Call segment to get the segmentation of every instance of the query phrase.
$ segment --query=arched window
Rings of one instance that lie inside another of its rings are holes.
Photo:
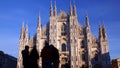
[[[63,22],[61,29],[61,35],[66,35],[66,26]]]
[[[81,48],[84,48],[84,40],[82,40],[81,43]]]
[[[66,51],[66,44],[63,43],[62,46],[62,51]]]

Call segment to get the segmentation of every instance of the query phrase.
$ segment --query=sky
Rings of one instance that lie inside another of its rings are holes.
[[[4,53],[11,55],[15,57],[19,56],[18,55],[18,50],[20,34],[22,23],[23,21],[26,25],[27,23],[29,28],[29,33],[31,37],[36,33],[36,29],[38,16],[39,14],[41,16],[41,20],[43,27],[49,20],[49,16],[50,0],[0,0],[0,50],[4,51]],[[120,0],[71,0],[72,1],[72,5],[76,4],[77,9],[78,19],[81,25],[85,25],[85,17],[86,11],[88,12],[89,20],[92,34],[94,34],[97,38],[98,36],[98,30],[100,23],[101,25],[103,21],[104,23],[106,28],[109,45],[109,47],[110,55],[111,59],[120,58]],[[57,10],[58,14],[60,11],[60,10],[64,10],[67,13],[69,13],[69,8],[70,0],[60,0],[56,0]],[[52,0],[52,4],[54,5],[54,0]]]

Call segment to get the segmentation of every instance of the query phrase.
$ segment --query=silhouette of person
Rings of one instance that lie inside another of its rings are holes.
[[[58,68],[59,66],[59,61],[60,63],[59,58],[59,54],[58,49],[54,47],[55,46],[51,44],[50,47],[51,51],[52,49],[52,54],[51,63],[53,63],[52,66],[54,68]]]
[[[22,50],[23,63],[23,68],[29,68],[29,46],[26,45],[24,50]]]
[[[45,45],[42,50],[41,52],[42,62],[42,68],[51,68],[51,63],[52,51],[50,49],[49,44],[46,40],[45,42]]]
[[[38,52],[36,48],[36,46],[34,46],[30,54],[30,68],[38,68],[38,62],[39,56]]]

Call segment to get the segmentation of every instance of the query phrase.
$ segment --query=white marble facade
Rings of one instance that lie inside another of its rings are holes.
[[[38,19],[38,23],[35,35],[31,38],[28,38],[28,26],[26,25],[25,29],[23,23],[21,32],[20,36],[19,45],[19,53],[18,57],[17,68],[22,68],[22,59],[21,52],[24,48],[25,45],[29,45],[29,47],[33,47],[35,44],[37,47],[37,49],[39,53],[39,56],[44,45],[44,41],[46,40],[50,43],[48,44],[53,44],[59,51],[60,58],[60,62],[59,67],[61,68],[61,66],[67,63],[70,67],[71,68],[82,68],[86,67],[91,68],[99,68],[97,67],[104,68],[110,68],[110,58],[109,53],[108,40],[107,38],[105,26],[102,24],[99,28],[98,34],[99,34],[97,38],[91,33],[90,28],[88,14],[86,14],[85,21],[86,21],[86,25],[84,26],[79,23],[81,22],[78,22],[76,7],[75,4],[73,7],[70,3],[70,9],[69,13],[64,12],[66,11],[61,10],[60,13],[57,13],[57,8],[56,3],[53,8],[51,3],[50,8],[49,24],[48,22],[45,27],[41,27],[41,20],[39,15]],[[39,62],[39,67],[41,68],[41,59],[40,57],[38,64]]]

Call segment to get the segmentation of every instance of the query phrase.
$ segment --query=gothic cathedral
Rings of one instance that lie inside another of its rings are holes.
[[[25,29],[23,23],[22,27],[19,42],[19,51],[17,64],[17,68],[23,68],[22,61],[22,57],[21,52],[25,47],[25,45],[27,45],[31,48],[29,50],[30,52],[32,48],[35,44],[36,46],[40,56],[41,51],[44,46],[44,42],[45,40],[51,44],[52,44],[58,49],[60,58],[59,60],[60,60],[59,68],[61,68],[61,66],[67,63],[70,67],[71,68],[110,68],[110,58],[108,44],[108,40],[107,38],[105,26],[103,24],[99,26],[99,34],[97,39],[91,32],[90,29],[88,14],[86,14],[85,21],[86,25],[84,26],[81,25],[78,21],[76,10],[76,5],[73,6],[70,4],[69,14],[68,14],[64,11],[63,10],[58,13],[57,14],[57,9],[56,4],[55,2],[54,6],[53,8],[51,3],[50,8],[49,24],[48,22],[45,27],[42,27],[41,24],[41,20],[39,15],[38,20],[38,22],[36,32],[34,36],[30,38],[28,38],[28,26],[26,25]],[[41,64],[42,64],[41,58],[40,57],[38,64],[39,64],[39,68],[41,68]]]

